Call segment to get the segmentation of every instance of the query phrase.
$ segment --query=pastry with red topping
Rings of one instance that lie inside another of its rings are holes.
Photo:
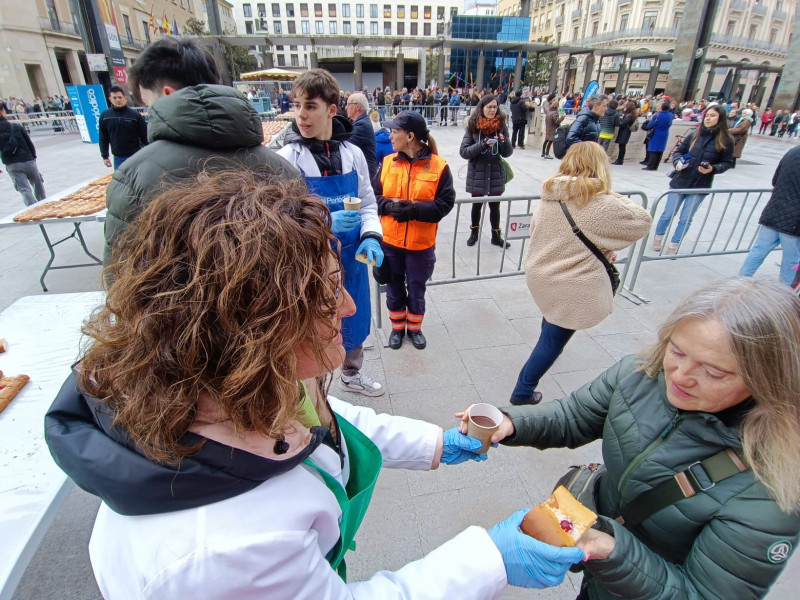
[[[560,547],[573,547],[578,540],[597,520],[597,515],[579,502],[574,497],[565,487],[559,486],[545,502],[532,508],[525,517],[521,525],[521,530],[528,535],[548,544]]]

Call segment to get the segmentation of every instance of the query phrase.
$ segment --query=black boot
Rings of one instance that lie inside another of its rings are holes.
[[[427,343],[425,337],[420,330],[408,330],[408,336],[412,343],[415,348],[421,350],[425,348]]]
[[[498,229],[492,229],[491,244],[498,246],[502,248],[510,248],[510,243],[504,241],[501,235],[501,231],[498,227]]]
[[[401,347],[405,333],[405,330],[393,330],[389,337],[388,344],[389,348],[394,349],[398,349]]]
[[[470,247],[475,245],[478,239],[479,231],[479,226],[470,226],[471,231],[470,235],[466,243]]]

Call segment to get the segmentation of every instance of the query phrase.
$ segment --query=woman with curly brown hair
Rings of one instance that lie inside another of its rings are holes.
[[[501,157],[510,157],[513,151],[510,141],[506,115],[499,107],[498,99],[490,93],[481,98],[468,120],[465,133],[460,148],[460,156],[468,161],[466,191],[474,197],[489,196],[501,196],[505,189],[505,176]],[[501,236],[500,221],[500,202],[489,202],[489,216],[492,232],[491,243],[502,248],[511,247]],[[478,240],[483,202],[472,203],[470,234],[466,245],[473,246]]]
[[[343,284],[337,241],[330,229],[330,211],[298,181],[266,181],[246,172],[214,174],[169,190],[153,200],[126,234],[106,301],[83,328],[92,343],[46,416],[46,437],[54,458],[79,486],[103,498],[89,547],[94,574],[105,599],[222,598],[316,599],[321,598],[495,598],[507,583],[535,587],[558,584],[571,564],[584,558],[580,550],[549,547],[519,532],[523,510],[488,531],[472,526],[427,556],[393,573],[380,572],[364,583],[347,585],[343,559],[365,514],[381,466],[426,470],[476,457],[482,442],[420,421],[384,415],[327,397],[320,380],[343,363],[342,320],[356,309]]]

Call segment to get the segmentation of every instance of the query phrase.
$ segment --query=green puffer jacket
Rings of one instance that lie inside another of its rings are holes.
[[[156,100],[149,109],[148,136],[149,144],[131,157],[116,171],[107,191],[108,216],[105,225],[104,263],[108,264],[112,244],[159,190],[162,182],[178,182],[191,178],[205,166],[218,165],[221,169],[232,164],[248,168],[266,168],[266,172],[285,178],[299,177],[299,172],[284,159],[262,145],[263,133],[260,119],[251,102],[235,89],[220,85],[198,85],[184,88]]]
[[[606,526],[613,529],[617,547],[607,559],[587,561],[586,566],[590,597],[659,600],[703,599],[738,600],[762,598],[783,569],[800,533],[800,513],[783,514],[764,486],[756,481],[751,471],[731,476],[705,492],[667,507],[630,530],[610,518],[618,508],[682,470],[729,447],[742,447],[736,424],[753,401],[714,414],[676,410],[667,400],[663,373],[655,380],[636,370],[640,360],[630,355],[566,398],[540,405],[504,408],[516,427],[515,435],[502,441],[506,445],[525,445],[543,449],[554,447],[578,447],[601,437],[606,471],[596,497],[598,510]]]

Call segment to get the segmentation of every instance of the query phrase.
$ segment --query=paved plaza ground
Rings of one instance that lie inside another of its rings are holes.
[[[429,420],[446,428],[456,425],[453,413],[477,401],[505,406],[519,370],[538,338],[541,316],[521,276],[430,287],[424,326],[429,348],[420,352],[407,343],[398,352],[382,347],[383,335],[371,335],[364,368],[388,388],[384,397],[369,399],[340,392],[334,382],[332,394],[382,411]],[[574,450],[493,449],[486,463],[442,467],[436,472],[383,471],[370,511],[359,533],[356,552],[348,555],[349,577],[354,582],[382,569],[395,569],[425,554],[469,525],[491,526],[519,509],[541,502],[568,465],[601,458],[598,444]],[[744,254],[644,264],[636,290],[650,302],[638,305],[618,296],[614,313],[599,326],[577,333],[539,387],[547,400],[563,396],[600,374],[618,359],[654,341],[657,326],[684,295],[703,283],[736,274],[744,258]],[[86,549],[99,500],[76,489],[70,496],[41,545],[15,595],[19,600],[50,598],[93,600],[100,597],[94,583]],[[0,229],[0,311],[22,296],[43,294],[38,281],[48,253],[37,227]],[[34,139],[47,191],[52,194],[83,181],[108,173],[95,146],[82,143],[78,137],[65,135]],[[715,178],[715,188],[767,188],[779,159],[796,141],[751,135],[737,168]],[[538,194],[543,181],[557,170],[558,160],[542,160],[532,141],[509,159],[516,175],[507,188],[506,195]],[[613,170],[615,190],[642,190],[652,199],[667,190],[667,164],[655,172],[644,172],[633,158]],[[450,126],[432,129],[441,153],[451,165],[459,197],[465,197],[466,162],[457,154],[464,129]],[[53,271],[46,279],[51,294],[99,290],[99,267]],[[537,592],[510,588],[501,598],[571,599],[575,597],[579,577],[571,576],[562,586]],[[796,599],[800,578],[800,558],[796,555],[768,597],[772,600]],[[445,277],[451,260],[456,217],[452,212],[441,225],[436,277]],[[468,215],[461,213],[454,253],[458,265],[474,264],[477,249],[466,247]],[[0,216],[9,214],[23,207],[5,172],[0,177]],[[102,253],[102,224],[88,222],[82,228],[91,252]],[[72,239],[59,247],[59,264],[83,262],[79,246]],[[498,262],[502,252],[489,244],[489,226],[484,224],[481,250],[488,265]],[[769,257],[758,275],[777,279],[779,252]],[[521,242],[515,241],[507,252],[507,261],[518,258]],[[70,225],[48,227],[54,237],[59,230],[69,234]]]

